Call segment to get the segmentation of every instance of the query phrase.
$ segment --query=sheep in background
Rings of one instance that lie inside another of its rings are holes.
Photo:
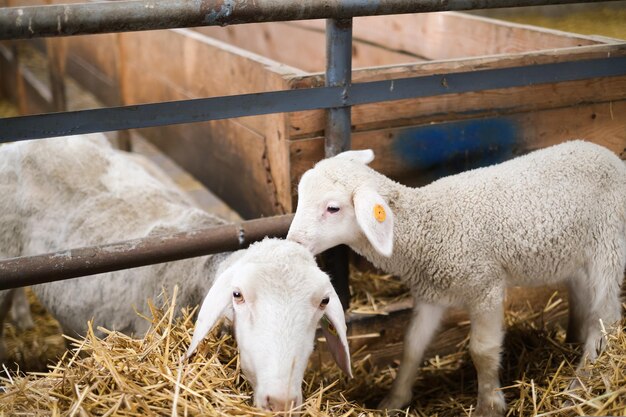
[[[153,235],[183,231],[223,224],[221,220],[193,206],[189,198],[171,184],[166,184],[148,173],[138,161],[141,157],[113,149],[102,134],[8,144],[0,148],[0,189],[7,198],[0,200],[0,253],[13,257],[35,255],[71,248],[109,243]],[[134,306],[142,313],[148,313],[146,298],[156,299],[164,287],[170,294],[175,284],[179,284],[181,297],[189,306],[198,304],[209,287],[217,266],[226,255],[207,257],[151,266],[72,280],[54,282],[32,287],[34,292],[54,317],[58,319],[66,334],[86,334],[87,320],[93,317],[97,325],[129,334],[143,335],[150,324],[135,313]],[[113,302],[103,304],[103,296]],[[169,276],[177,279],[154,279]]]
[[[615,155],[603,147],[582,141],[574,141],[534,152],[498,165],[474,170],[441,179],[421,188],[407,188],[365,166],[374,158],[372,150],[349,151],[321,162],[304,174],[300,182],[297,211],[287,238],[299,242],[316,254],[339,244],[346,244],[384,271],[400,276],[410,285],[415,302],[414,313],[406,333],[401,367],[390,392],[380,404],[381,408],[401,408],[410,402],[413,381],[424,354],[445,310],[452,305],[469,309],[471,322],[470,351],[478,375],[478,399],[475,416],[502,416],[506,408],[498,377],[503,336],[503,299],[506,287],[540,285],[566,281],[570,290],[570,320],[567,339],[584,343],[584,357],[593,360],[604,342],[599,319],[607,328],[620,320],[620,289],[626,265],[626,165]]]
[[[206,294],[188,357],[220,316],[227,315],[234,320],[242,367],[255,392],[255,405],[270,409],[282,409],[301,402],[301,384],[304,370],[312,349],[317,322],[324,314],[338,332],[326,332],[338,363],[349,375],[350,369],[344,317],[328,277],[318,269],[312,256],[303,248],[292,242],[269,240],[237,253],[208,256],[32,286],[33,290],[43,305],[59,322],[66,334],[86,334],[88,320],[93,319],[95,325],[129,334],[143,335],[150,324],[135,312],[148,313],[147,299],[157,299],[164,288],[171,294],[175,285],[179,286],[178,305],[197,306]],[[222,220],[193,206],[190,200],[147,159],[111,148],[103,134],[8,144],[0,148],[0,192],[7,197],[0,200],[0,254],[8,256],[26,256],[91,245],[96,245],[160,234],[180,232],[224,224]],[[235,289],[245,296],[246,304],[233,294]],[[264,356],[259,355],[259,346],[265,346]],[[3,292],[0,299],[9,297],[11,292]],[[263,257],[275,262],[260,262]]]

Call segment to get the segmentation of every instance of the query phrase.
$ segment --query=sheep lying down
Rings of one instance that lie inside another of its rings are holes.
[[[334,357],[345,372],[351,374],[343,311],[327,275],[318,269],[312,255],[301,245],[283,240],[267,239],[241,251],[195,258],[33,286],[33,291],[46,309],[58,320],[67,335],[86,334],[88,320],[93,320],[95,329],[99,326],[133,335],[144,335],[149,324],[135,312],[148,313],[147,299],[157,299],[164,289],[170,294],[178,284],[178,305],[193,306],[202,303],[188,356],[222,315],[233,320],[244,375],[249,379],[254,390],[255,405],[277,411],[299,405],[302,401],[301,386],[304,370],[313,348],[316,327],[320,321]],[[0,258],[34,255],[78,247],[103,244],[155,235],[192,230],[226,223],[220,219],[197,208],[158,167],[142,157],[113,149],[103,135],[87,135],[9,144],[0,147],[0,249]],[[0,321],[5,319],[15,290],[0,292]]]
[[[594,360],[604,344],[602,325],[609,329],[621,319],[620,290],[626,265],[626,164],[610,151],[600,146],[582,141],[572,141],[534,152],[494,166],[474,170],[441,179],[421,188],[407,188],[367,167],[374,157],[372,150],[350,151],[320,162],[304,174],[300,182],[297,211],[287,238],[299,242],[316,254],[339,244],[346,244],[384,271],[401,276],[410,287],[415,301],[414,313],[406,333],[401,366],[390,392],[380,404],[381,408],[399,409],[410,403],[413,380],[424,354],[445,310],[452,305],[468,309],[471,321],[470,352],[478,375],[478,398],[475,416],[502,416],[506,408],[498,376],[503,335],[503,297],[508,286],[530,286],[566,282],[569,288],[570,313],[568,340],[583,343],[583,359]]]

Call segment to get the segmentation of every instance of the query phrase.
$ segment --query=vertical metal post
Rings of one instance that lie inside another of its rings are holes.
[[[343,86],[343,100],[347,99],[351,82],[352,58],[352,19],[326,19],[326,50],[327,54],[325,86]],[[325,156],[330,157],[347,150],[351,149],[351,106],[340,107],[328,109],[325,142]],[[344,308],[348,307],[350,299],[349,286],[349,250],[347,246],[341,245],[327,251],[325,255],[325,269],[329,274]]]
[[[326,76],[325,85],[334,87],[339,86],[344,87],[342,99],[346,100],[348,96],[348,89],[351,83],[352,57],[352,19],[327,19],[326,24],[326,49],[327,53],[326,66]],[[330,157],[350,149],[351,141],[351,106],[330,108],[327,115],[325,146],[325,156]]]

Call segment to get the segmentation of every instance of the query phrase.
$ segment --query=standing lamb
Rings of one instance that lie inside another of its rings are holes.
[[[567,282],[570,292],[570,320],[567,339],[584,343],[584,359],[594,360],[603,344],[600,320],[608,327],[620,321],[620,289],[626,265],[626,164],[604,147],[582,141],[574,141],[537,151],[494,166],[478,169],[441,179],[421,188],[407,188],[365,166],[375,158],[371,150],[349,151],[321,162],[304,174],[299,185],[298,208],[287,238],[301,243],[316,254],[339,244],[346,244],[384,271],[401,276],[410,286],[415,303],[414,312],[405,337],[401,367],[390,392],[380,404],[381,408],[401,408],[410,402],[413,381],[424,354],[445,310],[452,305],[469,309],[471,324],[470,352],[478,375],[478,396],[476,416],[501,416],[506,411],[498,374],[503,336],[503,300],[506,287],[529,286]]]
[[[178,305],[197,306],[206,295],[187,357],[220,316],[227,315],[234,319],[242,367],[255,392],[255,405],[270,409],[281,409],[300,404],[303,373],[312,349],[317,323],[324,314],[338,332],[328,333],[329,343],[340,366],[349,374],[350,370],[344,315],[328,277],[317,268],[313,256],[304,248],[291,241],[267,240],[231,255],[225,254],[201,257],[34,286],[33,290],[46,309],[57,319],[66,334],[87,334],[87,320],[93,320],[95,325],[134,335],[143,335],[150,325],[134,311],[148,313],[147,299],[157,299],[164,288],[171,294],[175,285],[179,286]],[[10,144],[0,147],[0,252],[3,257],[26,256],[91,245],[96,245],[160,234],[180,232],[223,224],[222,220],[197,208],[170,180],[146,159],[113,149],[103,135],[90,135]],[[11,292],[1,292],[0,300],[7,300]],[[265,356],[260,356],[258,345],[265,346]]]

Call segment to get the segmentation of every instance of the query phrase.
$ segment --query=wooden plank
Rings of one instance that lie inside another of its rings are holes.
[[[244,219],[274,214],[275,206],[275,192],[273,186],[268,184],[265,163],[266,154],[265,138],[234,120],[225,120],[185,125],[175,125],[158,128],[142,129],[137,131],[153,143],[172,159],[240,214]]]
[[[263,134],[265,145],[265,152],[263,161],[266,172],[266,178],[267,186],[272,188],[275,196],[273,200],[274,207],[273,214],[285,214],[293,211],[292,200],[292,193],[290,171],[290,164],[291,164],[289,152],[287,114],[281,113],[265,115],[265,128]],[[275,90],[287,89],[288,85],[285,79],[281,77],[268,80],[268,88]]]
[[[224,27],[205,27],[195,29],[201,33],[282,63],[310,72],[321,72],[325,70],[326,59],[324,27],[320,28],[305,27],[287,22],[268,23],[241,25]],[[421,61],[423,60],[412,54],[394,51],[384,47],[355,39],[352,48],[352,64],[354,68],[376,66]]]
[[[173,30],[121,34],[122,73],[121,80],[125,104],[186,99],[286,89],[291,76],[304,73],[190,30]],[[164,129],[172,134],[171,138],[147,134],[156,144],[245,217],[284,213],[291,208],[291,196],[285,114],[251,117],[202,124],[207,130],[198,129],[196,124]],[[241,177],[241,166],[250,170],[250,175]],[[181,136],[185,142],[183,149],[177,149]],[[198,155],[203,155],[203,162],[197,161]]]
[[[354,133],[352,139],[353,149],[373,149],[377,157],[371,165],[375,169],[403,183],[414,186],[424,185],[438,178],[481,166],[497,163],[536,149],[573,139],[582,138],[605,146],[626,160],[626,100],[520,113],[499,117],[476,118],[466,120],[378,130]],[[296,188],[301,175],[323,157],[323,137],[290,141],[292,187]]]
[[[359,17],[354,19],[353,34],[355,39],[363,40],[393,50],[404,52],[430,60],[436,60],[499,54],[506,54],[597,44],[598,40],[582,35],[518,24],[456,12],[445,12],[441,13],[430,13]],[[323,20],[297,22],[301,26],[319,29],[323,27]]]
[[[66,111],[68,108],[65,79],[66,75],[67,49],[67,40],[64,38],[46,38],[46,48],[51,95],[52,95],[52,106],[55,111]]]
[[[104,104],[108,106],[114,106],[122,104],[121,95],[119,89],[118,56],[117,34],[79,36],[68,38],[68,52],[67,73],[82,86],[93,94]]]
[[[0,42],[0,74],[3,74],[0,78],[0,89],[2,96],[15,104],[19,108],[18,102],[19,92],[18,84],[17,63],[15,59],[14,52],[11,42]]]
[[[167,85],[170,91],[179,91],[179,95],[190,98],[209,97],[267,91],[271,90],[284,79],[304,74],[304,72],[210,38],[192,30],[180,29],[176,30],[157,31],[120,34],[123,45],[123,52],[125,85],[140,83],[147,84],[145,77],[147,73],[161,85]],[[150,95],[150,84],[144,87],[145,95],[139,96],[128,95],[125,99],[126,104],[151,102],[167,98],[163,97],[156,98]],[[258,117],[239,118],[239,122],[259,132],[264,132],[266,118]]]
[[[110,106],[121,105],[121,100],[118,85],[117,34],[101,34],[85,36],[75,36],[63,38],[67,45],[67,73],[82,86],[106,105]],[[64,4],[81,3],[85,0],[46,0],[45,4]]]
[[[501,114],[559,107],[585,102],[614,100],[626,97],[626,77],[611,77],[569,82],[439,96],[355,106],[352,111],[352,122],[356,131],[405,124],[416,124],[426,120],[439,121],[467,117],[464,113],[470,112],[475,116],[481,114]],[[608,46],[603,45],[529,54],[520,54],[504,57],[493,57],[461,60],[443,61],[391,68],[355,71],[352,77],[357,81],[369,81],[454,72],[568,61],[614,56],[626,56],[626,44]],[[325,116],[323,110],[289,113],[290,138],[297,138],[318,135],[324,130]],[[321,74],[296,78],[291,81],[295,87],[317,86],[324,82]]]
[[[238,222],[242,220],[238,214],[207,189],[197,180],[168,157],[142,136],[135,131],[131,133],[133,146],[133,152],[140,154],[151,160],[162,171],[158,174],[165,174],[167,179],[171,180],[187,194],[191,197],[194,203],[200,208],[221,218],[231,222]]]
[[[52,102],[52,94],[47,84],[35,75],[30,69],[19,63],[19,57],[18,59],[17,87],[18,95],[18,105],[21,115],[45,113],[55,111]]]

